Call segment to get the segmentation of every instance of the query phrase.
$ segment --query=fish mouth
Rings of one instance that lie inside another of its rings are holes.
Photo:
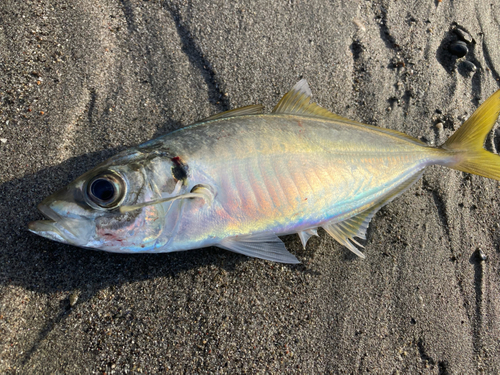
[[[29,231],[36,234],[48,239],[63,243],[69,243],[65,240],[63,232],[55,225],[57,223],[53,220],[39,220],[30,222],[29,221],[28,228]]]
[[[79,219],[64,217],[60,215],[48,205],[43,202],[38,205],[38,210],[50,220],[43,220],[33,221],[28,224],[28,230],[31,232],[54,241],[79,246],[85,246],[89,241],[91,230],[88,220],[83,218]]]

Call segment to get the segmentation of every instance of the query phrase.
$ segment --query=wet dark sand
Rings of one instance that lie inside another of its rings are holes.
[[[41,199],[118,151],[220,111],[261,102],[269,109],[301,78],[307,78],[318,103],[344,117],[401,131],[440,145],[500,84],[500,5],[494,1],[314,1],[172,2],[120,0],[28,1],[3,0],[0,5],[0,367],[2,373],[207,373],[465,373],[500,372],[499,182],[438,167],[430,168],[412,189],[378,213],[370,226],[365,261],[356,257],[322,232],[302,250],[298,236],[284,237],[287,247],[304,263],[293,267],[245,257],[214,248],[173,254],[135,256],[100,253],[54,243],[27,232],[27,222],[41,218],[35,207]],[[470,34],[469,53],[458,60],[447,51],[456,23]],[[487,141],[488,150],[498,150],[500,142],[492,136]]]

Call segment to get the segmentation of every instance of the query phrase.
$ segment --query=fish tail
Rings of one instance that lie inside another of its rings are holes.
[[[446,164],[451,168],[497,180],[500,180],[500,156],[485,150],[483,146],[486,138],[495,124],[500,113],[500,89],[485,101],[473,114],[444,144],[441,148],[454,154],[453,162]]]

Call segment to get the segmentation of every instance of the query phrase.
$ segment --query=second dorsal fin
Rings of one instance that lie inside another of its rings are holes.
[[[351,120],[333,113],[323,108],[315,103],[311,102],[312,93],[306,80],[302,79],[287,93],[282,98],[272,111],[273,114],[288,114],[301,115],[339,121],[347,125],[356,126],[360,126],[399,138],[411,141],[420,145],[426,145],[423,142],[413,137],[398,131],[366,124]]]
[[[290,114],[299,114],[317,117],[347,121],[352,121],[337,115],[323,108],[315,103],[311,102],[312,93],[306,80],[302,79],[287,93],[282,98],[274,108],[272,112],[276,114],[281,114],[285,113]]]

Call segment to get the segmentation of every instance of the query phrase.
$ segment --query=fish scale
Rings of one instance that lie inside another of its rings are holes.
[[[248,144],[238,141],[238,145],[243,151],[236,164],[232,164],[234,191],[239,193],[239,199],[234,200],[230,192],[223,204],[229,212],[229,217],[238,218],[236,223],[242,232],[248,228],[258,231],[268,230],[278,234],[285,233],[308,225],[317,226],[323,221],[330,220],[338,216],[344,217],[345,213],[361,207],[385,194],[384,185],[392,186],[398,184],[398,179],[407,179],[409,169],[415,173],[423,167],[428,158],[421,152],[415,152],[416,145],[403,145],[410,151],[395,153],[382,161],[379,155],[381,151],[366,151],[363,144],[357,145],[346,139],[336,139],[338,144],[348,144],[349,152],[347,156],[337,152],[326,152],[310,155],[308,144],[310,137],[296,143],[297,147],[293,154],[278,152],[272,156],[271,171],[265,171],[267,185],[272,186],[276,185],[284,196],[279,201],[282,209],[278,217],[267,215],[256,219],[255,214],[260,212],[256,206],[266,201],[256,197],[258,176],[250,172],[254,170],[253,164],[271,155],[270,147],[277,144],[283,135],[278,131],[274,137],[261,127],[253,130],[256,126],[250,117],[239,119],[239,129],[247,127],[246,132],[256,134],[260,131],[270,137],[265,140],[268,155],[250,158],[245,150],[255,147],[253,139],[248,140]],[[328,182],[314,185],[316,189],[311,192],[307,190],[310,185],[308,181],[299,181],[303,170],[319,170]],[[306,195],[316,196],[322,192],[328,197],[329,205],[320,207],[305,203]],[[370,183],[374,167],[385,164],[383,171],[378,173],[377,185]],[[315,149],[327,150],[327,146],[334,147],[330,140],[321,145],[321,136],[315,142]],[[228,226],[234,230],[230,222],[221,227],[221,238],[224,234],[237,235],[241,233],[226,230]],[[229,120],[225,119],[211,126],[226,127]],[[302,119],[303,123],[312,127],[317,120]],[[208,160],[203,168],[208,171],[212,163],[219,163],[215,160]],[[283,221],[293,215],[295,220],[283,226]],[[276,183],[269,181],[269,176],[276,176]],[[223,189],[221,201],[226,189]],[[271,224],[268,228],[263,224]],[[361,192],[361,197],[355,197]],[[303,223],[308,219],[312,221]]]
[[[248,164],[246,171],[249,178],[249,186],[253,193],[254,199],[256,206],[256,211],[260,214],[264,214],[266,211],[273,210],[273,203],[271,199],[264,180],[260,172],[262,161],[257,157],[254,161]]]
[[[270,158],[266,157],[261,157],[259,165],[259,171],[266,190],[270,197],[270,205],[271,209],[275,214],[279,213],[283,214],[286,209],[285,203],[289,202],[279,184],[278,176],[276,174],[271,162]]]
[[[50,219],[29,223],[32,232],[57,241],[108,251],[137,253],[179,251],[210,246],[216,246],[245,255],[286,263],[299,262],[286,248],[277,235],[298,233],[304,247],[317,228],[322,227],[337,241],[362,258],[361,246],[354,238],[365,239],[369,223],[378,210],[403,193],[419,179],[426,166],[436,164],[500,180],[500,164],[498,156],[484,150],[483,143],[500,113],[500,91],[494,94],[440,147],[431,147],[412,137],[393,130],[362,124],[331,113],[310,101],[311,93],[306,81],[302,80],[282,98],[271,114],[261,114],[262,106],[249,106],[221,113],[118,154],[77,179],[62,190],[45,199],[38,208]]]

